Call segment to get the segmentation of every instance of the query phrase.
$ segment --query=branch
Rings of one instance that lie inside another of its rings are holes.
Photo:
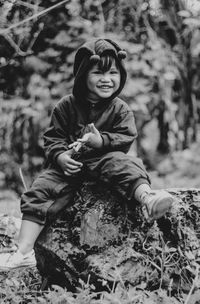
[[[29,50],[25,52],[20,49],[20,48],[8,34],[7,35],[3,35],[3,36],[13,48],[18,55],[22,56],[26,56],[31,54],[32,52]]]
[[[27,3],[23,1],[18,0],[17,3],[17,5],[21,5],[33,10],[35,10],[39,8],[39,5],[35,5],[33,4]],[[40,8],[42,9],[41,6]]]
[[[64,0],[46,9],[41,11],[41,12],[35,14],[28,18],[17,23],[12,25],[9,27],[5,29],[0,30],[0,34],[3,35],[7,34],[9,32],[13,29],[21,25],[34,19],[38,18],[52,10],[63,4],[67,2],[69,2],[69,0]]]

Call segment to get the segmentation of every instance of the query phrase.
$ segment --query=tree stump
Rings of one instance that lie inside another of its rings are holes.
[[[63,261],[67,267],[64,271],[67,279],[66,286],[62,280],[64,286],[70,289],[78,283],[80,278],[87,282],[89,277],[91,282],[98,285],[102,285],[101,281],[108,278],[101,275],[94,271],[92,264],[91,258],[96,259],[96,255],[104,255],[106,250],[118,244],[122,244],[128,233],[129,225],[128,212],[128,208],[123,199],[119,198],[104,185],[91,182],[86,182],[75,196],[73,203],[52,226],[46,228],[40,236],[36,245],[36,252],[38,252],[38,248],[45,250],[45,257],[48,252],[55,253],[54,258],[59,258]],[[49,267],[47,267],[48,272],[47,276],[49,280],[47,280],[47,285],[52,284],[51,279],[52,275],[49,276]],[[135,218],[131,226],[136,226],[140,219]],[[44,270],[44,266],[40,267],[40,257],[38,260],[38,267]],[[101,269],[101,264],[98,265]]]
[[[42,278],[42,289],[47,288],[53,284],[65,287],[69,290],[74,291],[84,282],[88,284],[97,291],[107,290],[113,290],[119,282],[125,286],[131,286],[147,292],[163,289],[171,295],[186,295],[192,290],[194,291],[200,287],[199,271],[200,257],[200,189],[169,189],[168,191],[175,196],[176,200],[171,211],[160,219],[152,223],[147,223],[141,213],[140,207],[135,204],[129,205],[104,185],[86,182],[75,196],[74,203],[51,226],[46,228],[40,236],[35,246],[37,260],[39,272]]]
[[[85,183],[76,196],[73,205],[50,227],[40,237],[38,244],[61,259],[65,264],[64,273],[67,279],[66,284],[61,285],[69,288],[78,286],[81,278],[85,283],[89,281],[98,290],[109,289],[119,282],[136,286],[145,285],[148,290],[157,289],[161,287],[165,289],[171,285],[172,293],[181,292],[189,292],[195,278],[200,260],[200,223],[199,219],[200,213],[200,189],[170,189],[169,192],[175,196],[176,200],[172,210],[164,217],[152,223],[147,223],[143,217],[140,207],[132,201],[132,206],[111,192],[105,185],[92,183]],[[50,276],[47,285],[51,283]]]

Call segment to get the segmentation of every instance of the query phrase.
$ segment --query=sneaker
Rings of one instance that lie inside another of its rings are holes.
[[[12,253],[4,253],[0,254],[0,270],[9,270],[18,268],[23,267],[35,267],[36,265],[36,261],[35,254],[34,250],[32,250],[28,253],[24,255],[18,250],[16,252]]]
[[[166,191],[164,190],[152,190],[150,193],[146,192],[143,196],[143,208],[142,206],[143,213],[146,219],[149,221],[158,219],[165,215],[171,208],[172,204],[174,200],[173,196]]]

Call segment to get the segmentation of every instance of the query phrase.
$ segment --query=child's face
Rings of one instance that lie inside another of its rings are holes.
[[[114,60],[113,60],[112,64],[109,70],[107,71],[103,71],[99,68],[97,64],[90,69],[88,73],[86,82],[89,93],[88,94],[88,98],[95,102],[97,102],[103,99],[111,97],[119,88],[120,84],[120,72]]]

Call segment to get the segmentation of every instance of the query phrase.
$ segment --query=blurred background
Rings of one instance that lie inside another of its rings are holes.
[[[49,122],[50,114],[53,106],[63,96],[71,92],[73,81],[72,69],[75,52],[80,45],[92,37],[104,37],[113,39],[126,49],[128,54],[127,62],[128,80],[121,96],[130,106],[135,115],[139,135],[130,153],[137,154],[142,157],[148,170],[151,174],[154,188],[194,187],[200,188],[200,54],[200,1],[188,0],[70,0],[65,1],[53,0],[46,1],[42,0],[6,0],[0,2],[0,191],[0,200],[6,202],[13,197],[18,196],[24,191],[20,170],[21,169],[27,188],[41,169],[44,160],[42,135]]]

